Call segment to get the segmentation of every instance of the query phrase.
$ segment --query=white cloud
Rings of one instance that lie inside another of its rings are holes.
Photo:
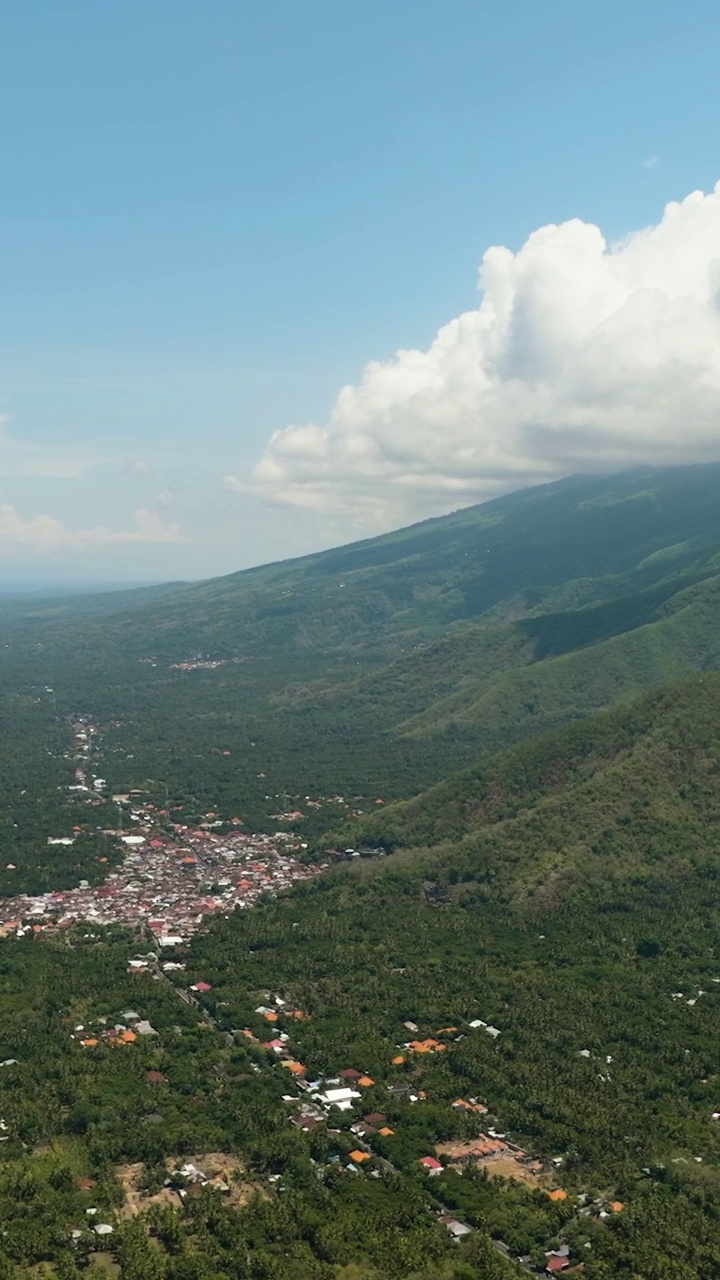
[[[660,157],[656,155],[652,155],[645,158],[642,162],[642,167],[647,170],[655,169],[660,164]]]
[[[20,553],[40,554],[105,547],[115,545],[173,543],[185,541],[177,524],[164,524],[159,516],[143,508],[133,511],[134,527],[126,530],[113,531],[97,524],[91,528],[75,530],[53,517],[41,514],[23,520],[13,505],[0,505],[0,555],[5,557]]]
[[[159,505],[165,508],[169,507],[173,503],[175,496],[172,490],[165,488],[158,493],[157,498]]]
[[[328,424],[293,426],[274,434],[253,474],[252,487],[270,499],[379,526],[481,500],[520,486],[583,470],[616,468],[637,463],[680,463],[720,457],[720,182],[711,194],[696,193],[666,207],[660,222],[609,246],[596,226],[576,220],[535,230],[516,254],[497,246],[486,251],[480,268],[481,304],[440,329],[428,351],[400,350],[391,361],[369,363],[359,384],[341,389]],[[243,489],[244,482],[230,475],[224,482],[228,489]]]

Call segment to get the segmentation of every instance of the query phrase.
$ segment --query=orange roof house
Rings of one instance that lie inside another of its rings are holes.
[[[391,1059],[392,1065],[401,1065],[404,1063],[405,1059],[403,1055],[397,1055]]]
[[[284,1060],[281,1065],[289,1070],[292,1074],[297,1076],[305,1074],[306,1069],[304,1065],[292,1059]]]
[[[409,1042],[409,1047],[415,1052],[425,1053],[430,1052],[435,1052],[445,1050],[446,1045],[432,1038],[429,1038],[421,1041],[417,1040]]]
[[[359,1078],[357,1082],[359,1086],[364,1087],[369,1087],[373,1085],[374,1081],[368,1075],[364,1075]]]
[[[81,1041],[81,1044],[85,1047],[93,1047],[98,1044],[98,1040],[95,1038],[88,1038]]]
[[[349,1158],[356,1163],[361,1163],[371,1158],[369,1153],[359,1150],[354,1150],[349,1153]]]
[[[109,1043],[116,1045],[120,1045],[133,1043],[137,1038],[135,1033],[129,1030],[124,1030],[114,1035],[109,1037]]]
[[[548,1192],[548,1196],[552,1201],[557,1202],[564,1201],[567,1197],[567,1192],[561,1188],[557,1188]]]
[[[379,1134],[385,1137],[389,1136],[394,1134],[394,1130],[387,1126],[382,1126],[378,1131]]]
[[[610,1203],[609,1208],[614,1212],[620,1212],[625,1208],[624,1203],[619,1201],[620,1200],[616,1200]]]
[[[278,1018],[276,1013],[272,1011],[268,1011],[262,1015],[267,1021],[272,1023],[277,1022]]]

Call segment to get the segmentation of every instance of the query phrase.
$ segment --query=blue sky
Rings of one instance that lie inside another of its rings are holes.
[[[661,222],[665,204],[713,187],[720,176],[720,11],[716,3],[627,0],[598,7],[557,0],[331,2],[198,0],[10,0],[0,15],[3,73],[0,82],[1,241],[0,412],[6,417],[0,455],[0,579],[123,580],[211,575],[361,535],[535,478],[526,458],[496,477],[487,447],[468,472],[433,488],[433,458],[413,434],[415,392],[393,390],[389,401],[333,418],[338,392],[346,383],[359,387],[368,361],[392,361],[397,348],[428,352],[439,326],[478,308],[477,272],[487,247],[502,244],[517,254],[535,229],[573,219],[599,226],[609,241]],[[467,457],[475,437],[457,438],[457,413],[435,399],[424,428]],[[311,422],[317,435],[285,434],[276,448],[271,434]],[[704,226],[703,263],[712,259],[716,222]],[[568,467],[567,450],[547,463],[548,476]],[[312,458],[321,454],[322,486],[314,483]],[[568,261],[565,242],[551,251]]]

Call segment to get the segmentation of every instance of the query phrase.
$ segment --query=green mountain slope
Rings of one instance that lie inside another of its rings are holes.
[[[679,882],[687,875],[718,877],[720,867],[720,675],[695,676],[607,712],[518,744],[478,768],[456,775],[410,801],[388,807],[342,832],[360,843],[412,851],[408,855],[449,884],[489,885],[493,897],[544,910],[570,897],[611,898],[624,887]]]
[[[145,785],[186,812],[239,813],[251,826],[265,827],[273,814],[308,795],[321,803],[306,829],[311,836],[335,822],[330,796],[351,795],[353,808],[415,793],[491,751],[694,671],[720,666],[717,630],[720,572],[720,465],[566,479],[358,544],[197,584],[8,606],[0,614],[0,679],[12,723],[12,700],[52,687],[60,719],[82,711],[110,727],[105,768],[114,790]]]

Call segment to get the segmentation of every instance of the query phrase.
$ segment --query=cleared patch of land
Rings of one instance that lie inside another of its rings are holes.
[[[122,1218],[133,1217],[153,1204],[169,1204],[176,1207],[182,1202],[176,1191],[169,1187],[163,1187],[155,1193],[148,1193],[140,1188],[139,1184],[144,1171],[144,1166],[141,1162],[131,1164],[118,1166],[115,1171],[117,1177],[122,1186],[124,1194],[124,1203],[118,1214]]]
[[[487,1172],[489,1177],[503,1177],[518,1180],[532,1187],[541,1187],[548,1179],[535,1172],[516,1158],[511,1154],[502,1154],[490,1158],[483,1162],[482,1166]]]
[[[242,1207],[258,1188],[243,1179],[244,1165],[239,1157],[224,1152],[213,1152],[179,1157],[168,1157],[165,1163],[169,1173],[185,1164],[191,1164],[203,1172],[208,1180],[219,1179],[229,1187],[229,1191],[223,1193],[223,1199],[237,1207]],[[140,1186],[146,1166],[139,1162],[118,1166],[115,1171],[124,1193],[124,1201],[119,1216],[125,1218],[133,1217],[155,1204],[168,1204],[175,1207],[182,1205],[183,1199],[177,1190],[165,1185],[157,1191],[149,1193]]]

